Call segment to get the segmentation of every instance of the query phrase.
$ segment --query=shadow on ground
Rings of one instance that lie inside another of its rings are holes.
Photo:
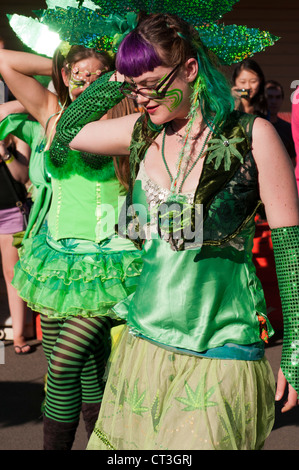
[[[22,425],[29,422],[39,422],[42,418],[42,413],[41,409],[44,393],[42,384],[18,382],[1,382],[0,387],[1,404],[0,415],[0,427],[8,427]]]

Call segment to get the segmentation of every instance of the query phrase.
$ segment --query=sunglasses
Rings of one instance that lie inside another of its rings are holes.
[[[160,99],[164,98],[168,87],[165,87],[167,83],[174,75],[177,71],[181,64],[178,64],[164,79],[155,86],[150,86],[144,87],[137,89],[137,85],[133,86],[130,83],[126,82],[123,83],[120,88],[120,92],[125,96],[131,99],[136,99],[138,94],[142,96],[149,99]],[[171,84],[168,82],[168,86]]]

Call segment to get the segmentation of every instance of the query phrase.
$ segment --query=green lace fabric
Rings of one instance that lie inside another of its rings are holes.
[[[128,326],[124,326],[110,360],[110,367],[101,410],[88,444],[87,450],[131,450],[135,452],[141,450],[154,450],[158,452],[173,450],[258,450],[262,448],[264,441],[271,431],[275,416],[274,398],[275,382],[271,367],[265,358],[259,361],[241,361],[200,358],[188,355],[172,353],[149,342],[130,335]]]
[[[56,132],[50,149],[51,167],[51,173],[57,169],[64,167],[67,164],[69,152],[70,154],[69,144],[79,132],[87,123],[100,119],[110,109],[121,101],[124,97],[119,90],[121,83],[109,80],[113,72],[109,72],[100,77],[87,88],[67,109],[63,114],[57,125]],[[81,153],[81,159],[93,169],[95,164],[99,159],[98,155],[94,156],[87,154]],[[111,163],[109,157],[104,157],[104,161],[107,165]]]
[[[276,266],[277,275],[283,313],[284,333],[281,367],[286,379],[299,394],[299,297],[298,293],[299,287],[299,226],[292,226],[273,229],[271,233]]]

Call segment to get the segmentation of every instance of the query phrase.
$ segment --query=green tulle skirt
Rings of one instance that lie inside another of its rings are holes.
[[[202,358],[190,355],[173,353],[150,342],[130,334],[127,326],[123,326],[123,331],[111,357],[111,363],[101,409],[98,420],[88,444],[88,450],[254,450],[261,449],[273,426],[275,411],[274,395],[275,391],[275,382],[271,368],[266,358],[256,361],[246,361]]]
[[[61,318],[76,315],[86,317],[102,315],[106,315],[108,310],[118,302],[135,291],[142,267],[141,253],[132,246],[132,250],[116,251],[109,249],[109,241],[98,244],[82,243],[75,240],[67,240],[57,243],[50,240],[46,224],[37,236],[25,240],[19,251],[19,260],[15,268],[13,284],[21,298],[25,301],[32,310],[52,317]]]

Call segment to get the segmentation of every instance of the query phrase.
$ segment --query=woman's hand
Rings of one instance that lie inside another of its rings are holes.
[[[124,75],[120,74],[119,72],[115,70],[115,71],[111,77],[109,81],[125,82],[124,81]]]
[[[3,140],[0,141],[0,161],[5,162],[9,171],[14,179],[19,182],[26,184],[28,180],[29,176],[28,172],[29,170],[29,163],[30,155],[31,151],[29,145],[20,139],[10,134],[5,141]],[[15,149],[14,153],[10,152],[8,147],[10,143],[14,143]]]
[[[283,407],[281,411],[282,413],[286,412],[290,410],[299,404],[298,395],[296,391],[291,385],[287,383],[287,380],[285,378],[281,369],[280,367],[278,374],[277,387],[275,398],[276,402],[282,399],[286,389],[287,384],[288,384],[288,393],[287,401],[285,402]]]

